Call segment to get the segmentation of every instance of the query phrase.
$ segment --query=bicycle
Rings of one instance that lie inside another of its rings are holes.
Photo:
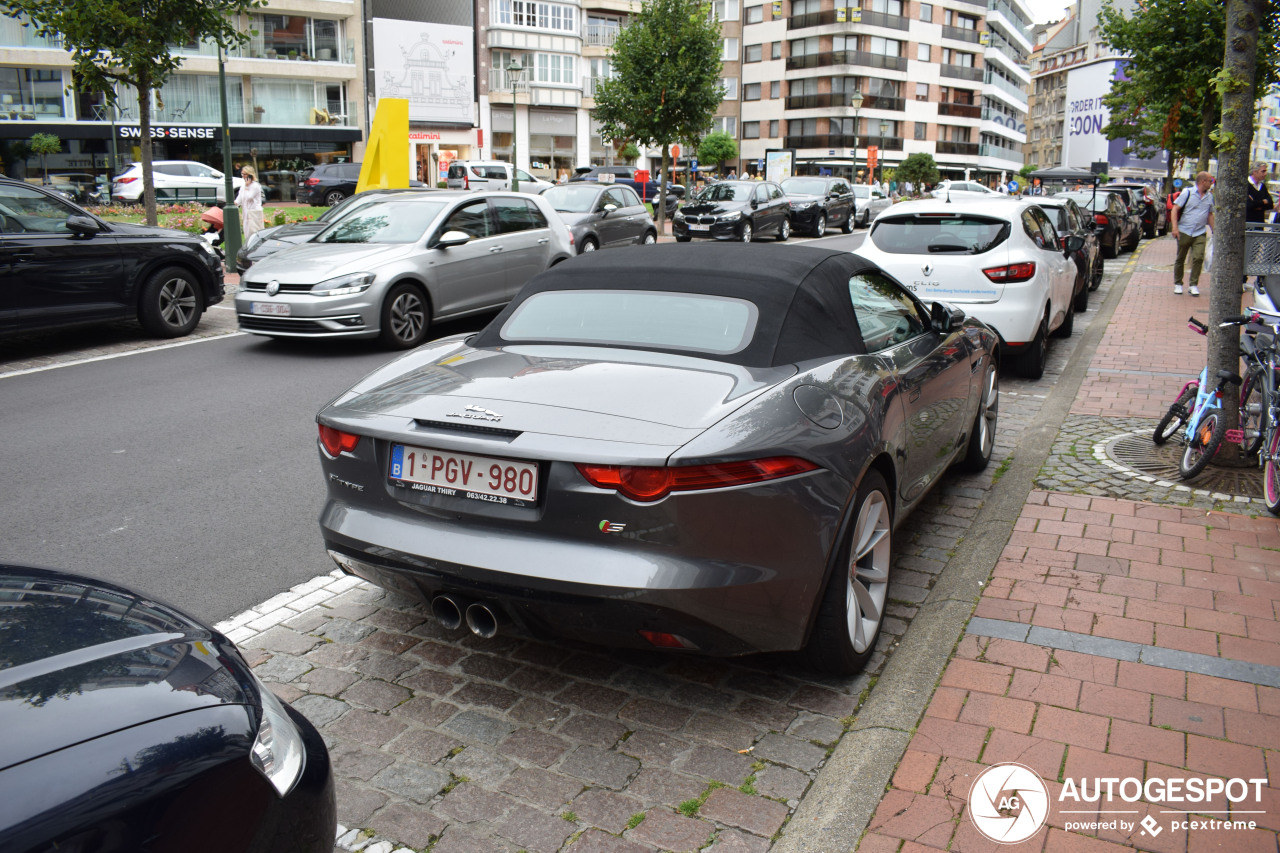
[[[1280,311],[1268,311],[1255,304],[1248,315],[1232,319],[1245,321],[1251,335],[1245,339],[1256,356],[1258,367],[1257,373],[1261,394],[1259,418],[1261,431],[1259,461],[1263,471],[1263,491],[1264,503],[1271,514],[1280,516],[1280,346]]]
[[[1226,434],[1226,422],[1221,412],[1227,385],[1241,385],[1243,381],[1239,375],[1227,370],[1218,371],[1216,384],[1211,391],[1205,391],[1209,386],[1208,369],[1206,365],[1198,379],[1187,383],[1157,426],[1153,434],[1153,443],[1161,445],[1182,430],[1186,448],[1179,462],[1179,474],[1185,481],[1201,473],[1218,450]],[[1189,321],[1189,327],[1201,335],[1207,334],[1208,327],[1193,317]],[[1188,407],[1194,397],[1194,405]]]

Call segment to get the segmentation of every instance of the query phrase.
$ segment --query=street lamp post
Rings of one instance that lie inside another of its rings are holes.
[[[864,99],[861,91],[855,91],[850,98],[850,102],[854,109],[855,113],[854,135],[853,160],[854,181],[856,184],[857,174],[858,125],[858,119],[859,111]]]
[[[880,148],[878,161],[879,165],[881,178],[883,178],[884,147],[884,142],[889,126],[888,120],[882,119],[879,123],[880,135]]]
[[[511,80],[513,104],[512,127],[512,164],[513,168],[511,189],[515,192],[519,191],[517,147],[517,85],[524,68],[514,57],[506,69]]]
[[[219,92],[220,96],[224,189],[225,199],[223,208],[223,246],[224,256],[229,259],[228,267],[235,269],[235,260],[241,245],[241,227],[238,208],[234,203],[231,147],[223,46],[219,42],[218,52]]]

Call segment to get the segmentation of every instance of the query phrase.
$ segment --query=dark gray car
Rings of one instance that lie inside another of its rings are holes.
[[[439,340],[372,373],[319,412],[320,459],[328,492],[319,523],[330,555],[346,572],[426,600],[444,626],[488,636],[507,631],[568,637],[620,646],[726,655],[807,648],[813,664],[839,673],[859,669],[871,655],[886,610],[892,531],[954,462],[978,471],[990,460],[998,407],[997,335],[944,303],[924,304],[873,263],[846,252],[814,248],[667,244],[586,254],[534,278],[482,332]]]
[[[606,248],[637,244],[653,244],[658,240],[656,227],[646,208],[632,188],[622,185],[613,186],[584,182],[551,187],[543,191],[542,196],[550,203],[573,234],[575,247],[580,254]]]

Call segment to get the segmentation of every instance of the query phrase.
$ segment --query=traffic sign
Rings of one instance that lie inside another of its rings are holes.
[[[670,150],[672,158],[679,158],[681,151],[679,144],[673,144]]]
[[[696,158],[691,160],[691,171],[697,172],[699,168],[698,164],[698,160]]]
[[[878,146],[869,146],[867,150],[867,166],[869,171],[874,172],[878,164]]]
[[[1178,178],[1173,181],[1174,188],[1180,188],[1184,185],[1182,179]]]

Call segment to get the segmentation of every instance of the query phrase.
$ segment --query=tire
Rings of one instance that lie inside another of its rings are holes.
[[[1266,449],[1267,457],[1263,464],[1263,481],[1264,501],[1269,512],[1274,515],[1280,516],[1280,427],[1273,427],[1266,443]]]
[[[849,675],[860,671],[872,657],[888,601],[889,570],[892,554],[892,507],[887,486],[879,472],[868,471],[858,489],[850,526],[846,534],[840,561],[833,570],[823,595],[806,652],[812,665],[826,672]]]
[[[994,436],[997,428],[999,401],[999,384],[997,364],[989,358],[989,364],[984,378],[979,405],[971,431],[965,457],[960,467],[967,472],[979,472],[988,467],[994,447]]]
[[[1089,283],[1084,280],[1083,274],[1080,278],[1080,289],[1074,298],[1073,307],[1076,312],[1083,313],[1087,311],[1088,305]]]
[[[854,214],[851,210],[845,217],[842,223],[841,228],[842,233],[849,234],[854,230]]]
[[[1266,410],[1262,385],[1262,376],[1255,372],[1251,372],[1246,375],[1241,391],[1239,423],[1245,437],[1242,449],[1246,456],[1251,456],[1259,452],[1265,438]],[[1254,433],[1254,437],[1250,439],[1248,433]]]
[[[1092,271],[1091,280],[1089,286],[1089,290],[1096,291],[1102,282],[1104,275],[1104,266],[1102,262],[1102,254],[1100,250],[1097,257],[1094,270]]]
[[[596,251],[599,248],[595,238],[588,237],[583,240],[579,250],[579,254],[583,254]]]
[[[1030,380],[1039,380],[1043,375],[1044,369],[1047,358],[1047,316],[1042,322],[1035,338],[1027,350],[1019,355],[1017,359],[1018,372]]]
[[[348,196],[340,190],[330,190],[324,196],[324,205],[328,207],[332,207],[343,201]]]
[[[1116,241],[1110,246],[1102,245],[1102,254],[1105,259],[1115,259],[1119,255],[1117,247],[1119,242],[1119,236],[1117,235]]]
[[[692,238],[688,236],[681,237],[680,235],[675,237],[676,242],[681,243],[686,243],[691,242]]]
[[[778,232],[776,236],[777,242],[784,242],[790,238],[790,225],[789,220],[784,218],[778,228]]]
[[[641,241],[642,245],[653,245],[657,243],[657,236],[655,232],[651,231],[647,231],[644,235]]]
[[[740,241],[744,243],[748,243],[752,242],[753,236],[753,230],[752,226],[749,222],[743,224],[739,237]]]
[[[1220,410],[1211,410],[1203,415],[1195,430],[1195,434],[1188,443],[1179,465],[1180,474],[1184,480],[1190,479],[1202,472],[1219,448],[1226,432],[1226,421]]]
[[[827,229],[827,218],[824,213],[820,213],[817,218],[812,233],[815,238],[821,238],[824,236]]]
[[[408,349],[422,344],[430,324],[430,310],[422,291],[412,284],[402,283],[393,287],[385,297],[381,313],[381,340],[389,349]]]
[[[1058,328],[1053,332],[1053,336],[1059,338],[1066,338],[1071,337],[1074,331],[1074,321],[1075,317],[1074,302],[1068,305],[1065,312],[1065,318]]]
[[[1190,416],[1191,407],[1198,393],[1198,383],[1194,382],[1187,385],[1159,422],[1153,434],[1153,443],[1159,446],[1164,444],[1184,428]]]
[[[200,319],[204,309],[204,302],[201,288],[195,276],[186,269],[179,267],[167,267],[156,272],[147,281],[142,290],[138,313],[139,322],[148,333],[156,337],[169,338],[184,336],[193,331]]]

